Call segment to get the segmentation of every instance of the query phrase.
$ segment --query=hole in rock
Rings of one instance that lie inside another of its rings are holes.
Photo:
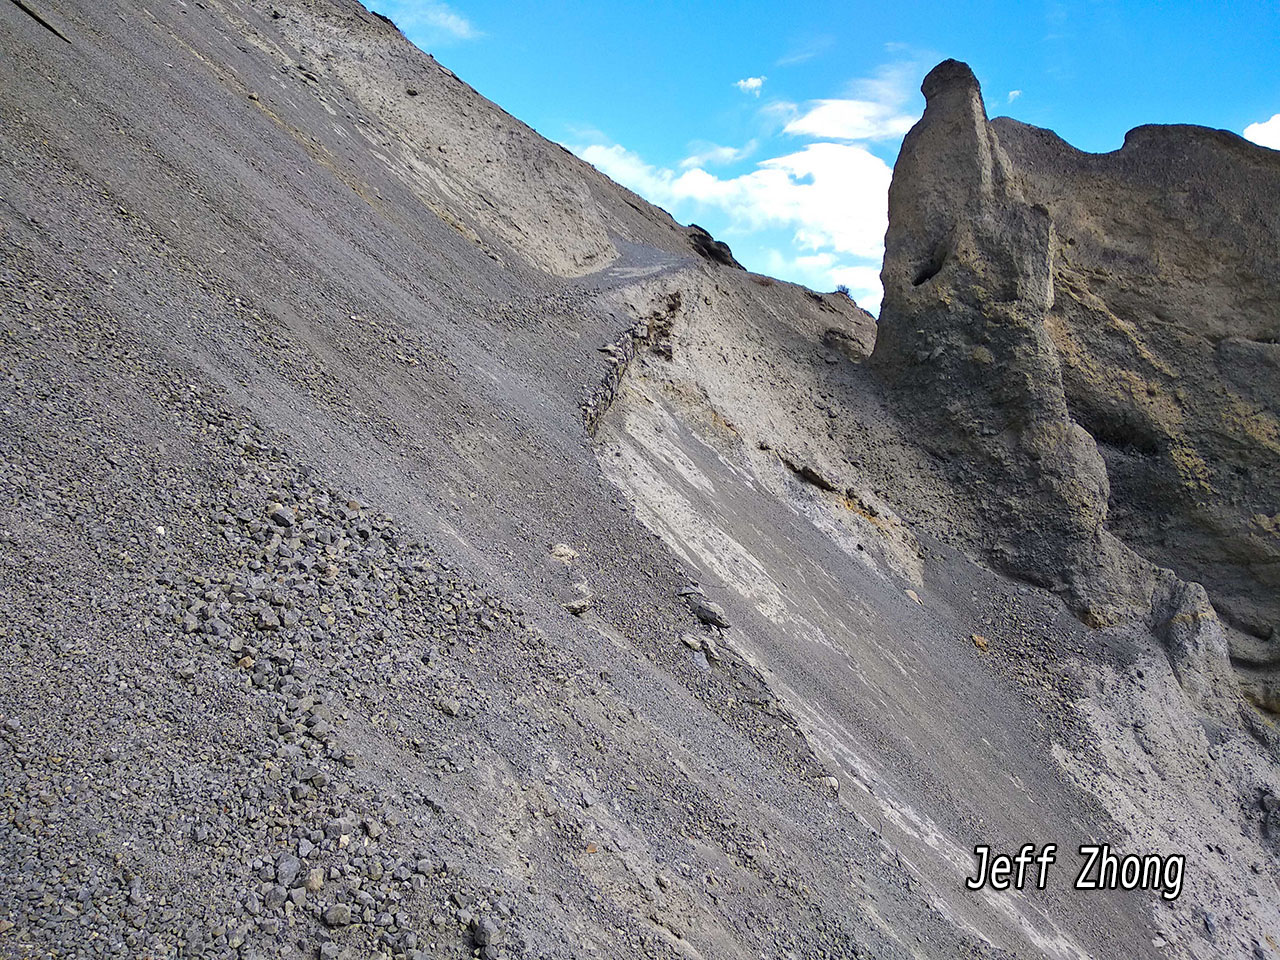
[[[946,262],[949,252],[944,244],[939,243],[934,249],[929,259],[918,271],[913,281],[913,286],[920,286],[938,274]]]

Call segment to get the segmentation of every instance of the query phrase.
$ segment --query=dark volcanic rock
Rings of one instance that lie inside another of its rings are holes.
[[[733,256],[730,248],[727,243],[715,239],[707,230],[696,224],[692,224],[687,228],[691,246],[697,254],[710,262],[742,270],[742,266]]]

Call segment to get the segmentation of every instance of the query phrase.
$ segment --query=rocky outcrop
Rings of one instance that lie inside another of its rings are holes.
[[[894,174],[883,274],[885,296],[873,362],[918,425],[922,444],[956,466],[956,476],[979,504],[972,541],[1005,570],[1063,593],[1091,623],[1163,609],[1177,591],[1149,560],[1207,586],[1214,605],[1256,638],[1267,638],[1280,614],[1280,546],[1276,518],[1280,503],[1280,438],[1276,301],[1280,157],[1228,134],[1189,127],[1140,127],[1113,155],[1083,155],[1050,133],[1007,120],[988,122],[978,84],[966,65],[946,60],[923,81],[928,109],[906,139]],[[1248,645],[1248,659],[1265,662],[1280,652],[1266,641]]]
[[[946,60],[925,78],[926,112],[904,142],[890,191],[890,219],[882,278],[886,290],[872,362],[908,405],[923,444],[952,465],[978,502],[979,521],[972,537],[1001,567],[1038,584],[1069,593],[1097,621],[1109,619],[1141,597],[1142,577],[1103,577],[1099,571],[1121,566],[1129,573],[1143,566],[1104,530],[1110,492],[1105,465],[1091,437],[1072,418],[1065,395],[1060,360],[1045,323],[1053,304],[1054,225],[1045,209],[1024,199],[1008,158],[987,121],[978,83],[966,64]]]
[[[1111,487],[1110,529],[1145,556],[1207,586],[1216,607],[1235,625],[1259,638],[1269,637],[1280,619],[1280,314],[1280,155],[1227,133],[1189,126],[1141,127],[1129,133],[1121,150],[1097,156],[1079,152],[1051,133],[1005,119],[992,124],[1028,198],[1047,209],[1057,237],[1052,267],[1054,295],[1045,326],[1060,358],[1065,393],[1073,417],[1093,435],[1107,464]]]
[[[728,244],[715,238],[704,228],[696,224],[691,224],[687,229],[690,245],[697,254],[708,262],[741,270],[742,266],[734,257]]]

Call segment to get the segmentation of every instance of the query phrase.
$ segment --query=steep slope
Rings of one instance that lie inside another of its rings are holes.
[[[1234,870],[1266,871],[1277,744],[1273,717],[1241,699],[1271,707],[1275,680],[1263,670],[1230,668],[1227,639],[1242,637],[1220,622],[1202,587],[1152,563],[1110,530],[1108,462],[1075,418],[1052,328],[1055,228],[1045,208],[1030,202],[986,115],[969,68],[949,61],[925,78],[926,116],[907,138],[895,174],[885,269],[886,302],[877,330],[836,330],[811,313],[778,314],[748,280],[727,297],[728,278],[673,276],[649,285],[650,312],[681,304],[669,343],[636,361],[603,436],[610,475],[633,494],[641,516],[724,597],[750,600],[737,642],[769,671],[820,747],[897,830],[890,843],[926,870],[935,900],[998,943],[1007,923],[1049,955],[1132,955],[1143,947],[1088,940],[1102,929],[1120,929],[1099,900],[1074,894],[1046,913],[1014,896],[994,904],[951,897],[971,844],[998,834],[1010,846],[1090,817],[1059,779],[1063,772],[1102,803],[1130,849],[1187,850],[1204,899],[1179,920],[1165,913],[1150,943],[1199,955],[1252,954],[1266,936],[1245,931],[1272,914],[1261,900],[1229,894]],[[945,543],[1063,596],[1094,630],[1023,606],[1039,590],[995,591]],[[988,689],[967,668],[990,658],[994,670],[1029,686],[1030,702]],[[1197,855],[1198,841],[1173,824],[1192,822],[1234,850],[1216,864]],[[995,785],[999,766],[1023,792],[1016,801]],[[1224,913],[1244,921],[1236,934],[1219,934]],[[1004,800],[998,817],[989,808],[993,792]],[[1031,718],[1047,742],[1024,732]],[[1248,455],[1266,461],[1265,444]]]
[[[508,956],[755,955],[763,950],[902,955],[894,928],[913,929],[949,954],[957,934],[903,884],[869,833],[845,834],[818,761],[754,669],[726,650],[713,674],[700,673],[677,638],[699,625],[678,595],[680,567],[621,511],[587,439],[584,409],[615,369],[599,350],[635,322],[595,303],[601,292],[699,260],[686,231],[496,110],[355,4],[129,4],[48,4],[70,48],[7,6],[3,26],[4,250],[4,804],[0,952],[137,955],[468,955],[477,943]],[[324,69],[316,52],[337,41],[416,74],[355,91]],[[510,149],[456,132],[457,164],[410,126],[453,112],[508,132]],[[877,916],[842,908],[849,869],[860,869],[882,902]],[[517,187],[543,166],[554,181],[555,217]],[[560,606],[585,579],[595,600],[581,621]],[[559,278],[609,262],[584,285]],[[402,100],[403,119],[363,105]],[[508,169],[484,174],[481,147]],[[590,223],[608,223],[607,244],[591,240]]]
[[[510,118],[353,1],[189,3],[46,1],[38,12],[72,41],[68,45],[12,5],[0,6],[1,224],[0,529],[0,956],[663,957],[1249,956],[1280,937],[1276,884],[1274,731],[1260,712],[1207,716],[1144,621],[1091,630],[1047,591],[1010,581],[966,557],[988,508],[917,433],[918,415],[869,366],[875,322],[849,301],[745,273],[700,230],[685,228]],[[1046,891],[964,891],[975,842],[1013,848],[1030,837],[1072,846],[1094,836],[1137,850],[1188,852],[1186,887],[1172,903],[1153,892],[1071,892],[1068,863]],[[1195,619],[1183,646],[1206,643]]]

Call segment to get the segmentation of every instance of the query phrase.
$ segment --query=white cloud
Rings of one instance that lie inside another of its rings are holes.
[[[1007,95],[1007,103],[1011,104],[1022,95],[1022,90],[1018,89],[1014,89],[1009,91]]]
[[[708,143],[691,145],[690,154],[674,169],[655,166],[621,146],[597,142],[571,150],[610,177],[688,222],[714,211],[710,222],[720,225],[742,260],[751,267],[825,291],[846,284],[861,306],[876,312],[881,300],[879,270],[887,221],[887,196],[892,174],[890,165],[870,151],[870,144],[902,137],[916,121],[919,64],[903,61],[883,67],[872,76],[850,82],[840,97],[809,102],[802,107],[788,101],[772,100],[756,108],[756,120],[766,129],[761,138],[781,131],[818,141],[756,163],[751,171],[734,176],[716,175],[707,168],[743,160],[758,147],[755,140],[740,149]],[[765,77],[742,80],[736,85],[746,93],[759,94]]]
[[[923,64],[913,59],[904,59],[880,66],[872,76],[858,79],[850,83],[850,95],[859,99],[869,100],[895,107],[901,107],[909,100],[920,95],[919,90]]]
[[[424,39],[430,42],[439,42],[447,40],[469,40],[483,35],[467,18],[456,12],[445,3],[438,0],[383,0],[373,5],[380,11],[391,17],[406,34],[422,34]]]
[[[699,145],[696,152],[681,161],[680,166],[683,169],[708,166],[721,166],[737,162],[744,159],[754,153],[757,147],[757,141],[751,140],[741,148],[737,148],[712,144]]]
[[[830,269],[831,277],[837,287],[841,285],[847,286],[858,305],[873,314],[878,314],[883,296],[879,267],[863,265],[837,264]]]
[[[775,62],[775,66],[788,66],[805,62],[835,46],[835,37],[828,35],[815,38],[798,48],[793,48],[792,52],[780,58]]]
[[[1266,121],[1250,124],[1243,130],[1243,137],[1259,145],[1270,148],[1280,150],[1280,112]]]
[[[873,76],[857,80],[849,85],[850,97],[814,100],[808,103],[804,112],[792,118],[783,129],[785,133],[816,138],[855,141],[895,139],[904,135],[914,124],[919,116],[907,109],[919,70],[914,62],[903,61],[882,67]]]
[[[917,118],[897,111],[886,104],[863,100],[843,99],[813,100],[807,112],[785,124],[784,133],[850,141],[889,139],[902,136],[913,126]]]
[[[469,39],[477,36],[477,32],[469,20],[451,10],[443,4],[432,4],[424,12],[424,16],[430,24],[461,39]]]
[[[758,113],[767,117],[787,117],[792,116],[798,111],[798,106],[794,102],[783,100],[772,100],[758,107]]]
[[[757,108],[756,114],[764,129],[771,135],[775,133],[798,113],[798,106],[793,102],[782,100],[770,100]]]
[[[748,231],[780,226],[794,231],[794,241],[801,250],[835,253],[876,260],[882,256],[887,219],[887,193],[892,171],[886,163],[859,145],[814,142],[795,152],[760,162],[752,172],[725,180],[698,167],[679,173],[647,164],[640,157],[618,145],[574,148],[574,152],[614,179],[673,212],[690,207],[717,207],[730,218],[735,230]]]

